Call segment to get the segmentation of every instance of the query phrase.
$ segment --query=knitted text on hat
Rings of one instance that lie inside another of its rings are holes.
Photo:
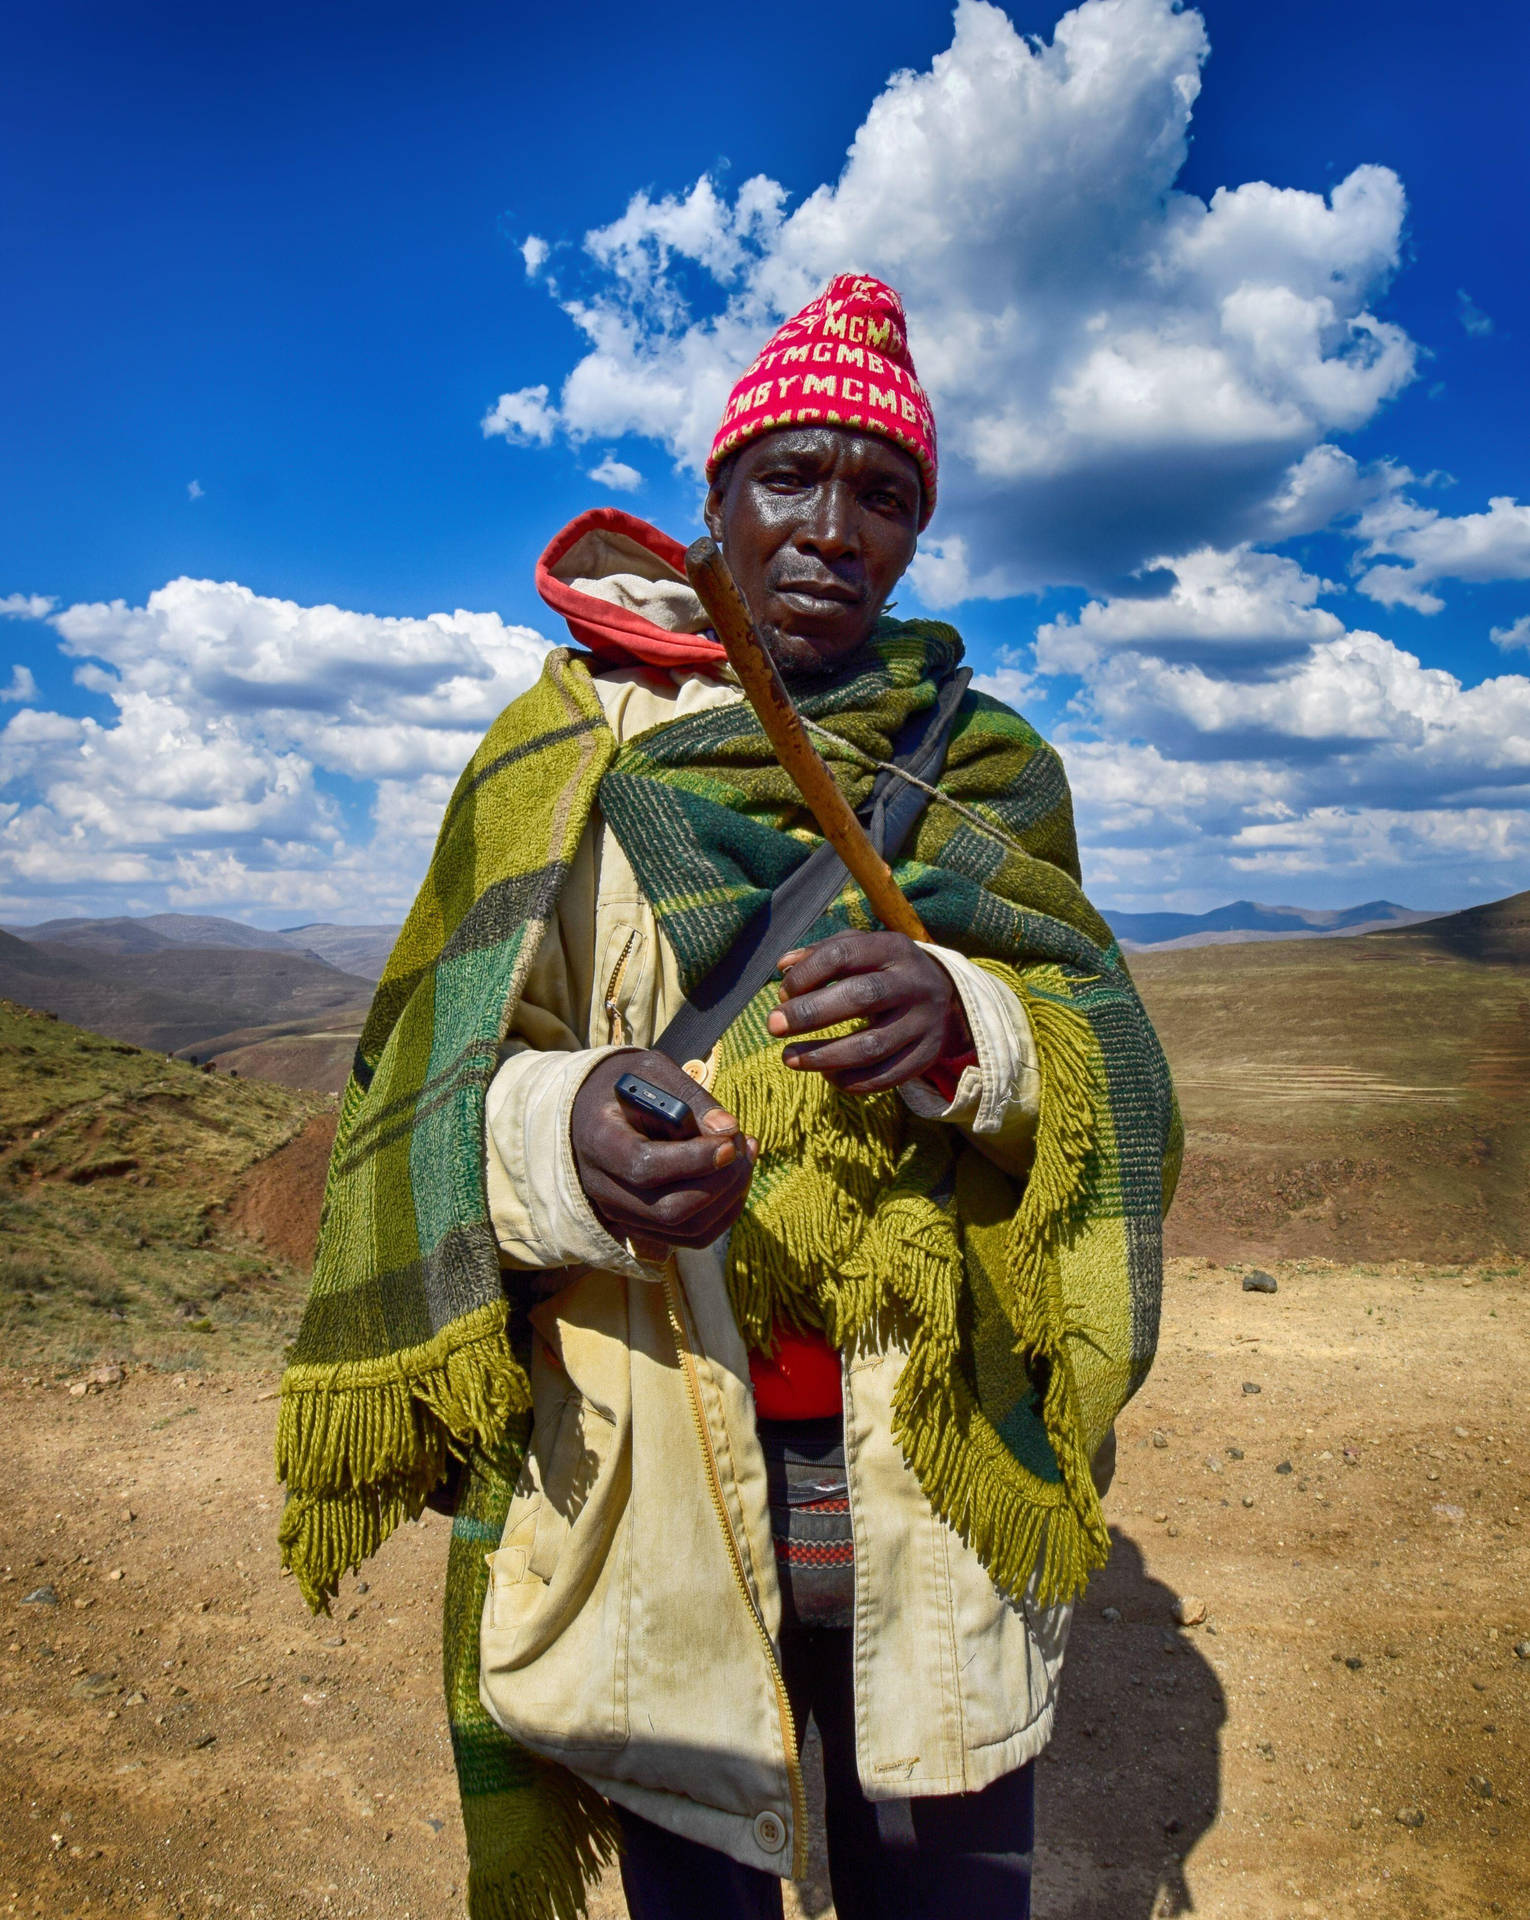
[[[781,326],[733,388],[705,465],[709,481],[725,458],[748,441],[772,430],[797,425],[838,425],[886,437],[912,455],[924,480],[920,527],[928,523],[936,502],[937,446],[933,413],[909,352],[904,311],[899,295],[878,278],[846,273],[833,279],[826,290]]]

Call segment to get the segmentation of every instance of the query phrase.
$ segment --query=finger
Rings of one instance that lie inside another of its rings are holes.
[[[836,1071],[826,1075],[840,1092],[857,1097],[892,1090],[924,1075],[934,1063],[934,1058],[925,1058],[923,1049],[917,1046],[908,1048],[870,1068]]]
[[[654,1139],[630,1125],[620,1112],[601,1113],[592,1131],[586,1157],[593,1166],[635,1190],[649,1190],[698,1180],[727,1169],[738,1158],[741,1138],[736,1132],[723,1136],[708,1132],[677,1141]]]
[[[783,991],[789,998],[808,991],[842,975],[865,972],[893,964],[912,943],[903,935],[880,932],[849,931],[834,935],[803,949],[794,949],[777,963],[784,970]]]
[[[779,1004],[767,1017],[767,1031],[775,1037],[818,1030],[849,1020],[872,1020],[889,1015],[909,999],[909,984],[895,972],[873,971],[833,979],[832,983]]]
[[[584,1183],[585,1192],[603,1216],[622,1222],[625,1229],[663,1235],[664,1230],[681,1228],[738,1198],[747,1188],[750,1168],[743,1161],[727,1172],[707,1180],[681,1182],[661,1190],[634,1189],[602,1168],[590,1168]]]
[[[942,1036],[914,1013],[895,1020],[822,1041],[796,1043],[783,1050],[783,1061],[789,1068],[836,1074],[845,1071],[875,1068],[909,1048],[923,1050],[931,1064],[938,1055]]]
[[[934,1063],[925,1047],[914,1043],[879,1062],[828,1071],[822,1076],[839,1091],[853,1097],[863,1097],[897,1088],[928,1073]]]
[[[585,1189],[603,1220],[620,1235],[664,1241],[672,1245],[699,1246],[711,1243],[741,1210],[748,1191],[750,1168],[741,1163],[734,1174],[718,1185],[702,1183],[677,1187],[653,1196],[632,1192],[593,1169]]]

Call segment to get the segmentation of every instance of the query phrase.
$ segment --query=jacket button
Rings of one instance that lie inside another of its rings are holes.
[[[758,1815],[753,1824],[754,1836],[761,1849],[772,1854],[779,1852],[786,1843],[787,1833],[786,1825],[776,1813],[767,1810]]]

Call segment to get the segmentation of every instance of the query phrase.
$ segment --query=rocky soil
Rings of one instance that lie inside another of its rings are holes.
[[[1239,1271],[1183,1259],[1171,1271],[1160,1365],[1122,1422],[1120,1474],[1108,1500],[1117,1552],[1078,1612],[1057,1739],[1042,1765],[1037,1920],[1134,1920],[1193,1911],[1205,1920],[1468,1920],[1530,1913],[1530,1282],[1518,1267],[1276,1265],[1277,1294],[1245,1293]],[[346,1592],[332,1620],[311,1620],[275,1565],[274,1373],[129,1370],[122,1379],[20,1370],[0,1375],[0,1416],[8,1442],[0,1515],[0,1913],[31,1916],[445,1916],[460,1913],[464,1860],[438,1682],[438,1611],[446,1523],[432,1516],[403,1532]],[[828,1914],[821,1873],[788,1896],[789,1913]],[[600,1920],[623,1912],[614,1881],[596,1897]]]

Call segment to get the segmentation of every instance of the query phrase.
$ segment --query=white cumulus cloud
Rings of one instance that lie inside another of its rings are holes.
[[[1403,604],[1428,615],[1439,612],[1446,603],[1432,588],[1446,578],[1470,582],[1530,578],[1530,506],[1505,495],[1491,498],[1487,512],[1448,517],[1398,492],[1361,514],[1358,533],[1365,542],[1360,564],[1383,559],[1383,564],[1366,565],[1357,583],[1360,591],[1384,605]],[[1404,561],[1405,565],[1387,564],[1383,557]]]
[[[0,688],[0,703],[28,702],[37,699],[38,687],[32,670],[24,663],[15,663],[12,668],[11,679],[7,687]]]
[[[643,477],[640,470],[609,455],[589,471],[589,477],[606,488],[621,492],[637,491],[643,485]]]
[[[1256,181],[1219,189],[1208,202],[1176,189],[1209,43],[1201,17],[1169,0],[1089,0],[1061,18],[1049,43],[1025,37],[989,0],[959,0],[951,45],[923,71],[892,75],[856,132],[841,172],[790,210],[780,185],[759,175],[730,196],[708,177],[678,195],[635,194],[620,217],[585,236],[581,286],[557,291],[586,345],[555,401],[540,387],[502,398],[490,416],[510,438],[649,436],[685,470],[698,468],[730,386],[771,328],[841,270],[877,272],[903,292],[919,369],[933,395],[941,432],[943,504],[914,582],[932,604],[1067,583],[1116,586],[1157,555],[1282,536],[1323,501],[1358,509],[1354,467],[1324,437],[1363,424],[1413,376],[1416,350],[1404,331],[1372,310],[1398,264],[1406,202],[1400,182],[1385,166],[1360,166],[1326,196]]]
[[[545,383],[512,392],[502,393],[493,407],[486,412],[480,423],[484,438],[501,437],[515,444],[550,444],[558,427],[560,417],[557,407],[549,404],[549,389]]]
[[[1523,615],[1506,627],[1490,629],[1490,637],[1494,644],[1505,650],[1520,648],[1530,649],[1530,615]]]
[[[182,578],[152,593],[144,604],[80,603],[53,614],[52,622],[83,686],[107,698],[115,712],[107,722],[24,707],[0,731],[0,902],[33,918],[45,901],[124,910],[193,905],[371,914],[403,910],[418,882],[449,787],[490,720],[534,679],[549,645],[540,635],[487,613],[439,613],[415,620],[262,597],[239,585]]]
[[[0,597],[0,617],[18,619],[40,620],[46,617],[56,605],[54,597],[31,594],[11,593]]]

